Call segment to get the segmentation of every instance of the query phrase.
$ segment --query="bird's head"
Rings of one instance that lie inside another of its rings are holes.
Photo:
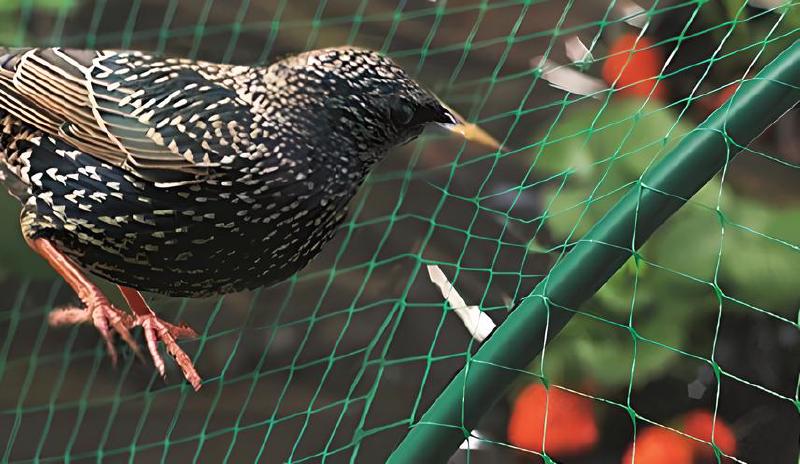
[[[335,138],[347,138],[359,145],[364,152],[374,151],[378,154],[394,146],[408,142],[419,136],[427,126],[438,125],[479,143],[498,149],[499,145],[493,138],[476,126],[468,123],[431,92],[421,86],[391,59],[375,51],[352,47],[337,47],[306,52],[278,63],[284,77],[290,85],[300,83],[304,95],[315,95],[323,101],[318,117],[328,122],[319,126]]]

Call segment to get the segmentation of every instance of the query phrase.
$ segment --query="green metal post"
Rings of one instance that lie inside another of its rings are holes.
[[[688,135],[660,162],[645,174],[638,185],[630,190],[552,269],[546,277],[491,336],[439,396],[392,454],[388,463],[444,463],[467,437],[482,415],[504,394],[507,387],[519,374],[518,369],[525,369],[542,350],[546,331],[549,337],[559,332],[569,320],[572,313],[564,310],[548,311],[551,305],[576,308],[594,294],[649,237],[661,224],[716,174],[731,158],[800,100],[800,39],[764,68],[755,78],[745,81],[730,102],[720,108]]]

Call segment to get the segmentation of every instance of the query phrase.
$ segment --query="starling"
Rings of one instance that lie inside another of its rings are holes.
[[[391,148],[415,139],[429,124],[438,124],[496,148],[495,140],[464,120],[388,58],[370,50],[348,47],[315,50],[286,58],[262,68],[165,57],[139,51],[102,51],[55,48],[0,49],[0,179],[22,204],[21,226],[26,242],[52,266],[74,290],[84,305],[52,311],[50,324],[92,323],[100,331],[113,362],[117,357],[111,336],[118,334],[141,359],[142,353],[129,332],[135,325],[143,328],[149,353],[162,377],[166,369],[157,349],[161,340],[196,390],[202,383],[189,357],[178,346],[175,339],[198,336],[189,326],[171,324],[158,318],[139,293],[145,291],[180,297],[203,297],[273,284],[288,278],[316,256],[346,216],[347,205],[370,170]],[[86,276],[85,271],[117,284],[133,313],[118,310]]]

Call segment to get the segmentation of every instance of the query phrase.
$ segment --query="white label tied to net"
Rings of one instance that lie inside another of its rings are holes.
[[[460,318],[472,337],[478,342],[482,342],[494,329],[496,325],[490,317],[480,310],[479,306],[468,306],[464,300],[449,281],[441,269],[436,265],[428,265],[427,268],[431,281],[436,285],[455,312]]]
[[[586,45],[582,42],[578,36],[571,36],[566,39],[564,44],[567,57],[575,64],[590,63],[594,61],[594,58]]]
[[[562,65],[543,56],[537,56],[531,60],[531,67],[541,69],[541,73],[542,78],[555,88],[579,95],[586,95],[595,98],[600,98],[600,94],[608,89],[606,83],[600,79],[590,76],[570,67],[569,65]]]

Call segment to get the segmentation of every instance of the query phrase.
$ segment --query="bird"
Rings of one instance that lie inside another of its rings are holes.
[[[393,148],[416,139],[427,126],[440,126],[498,151],[501,145],[479,126],[469,123],[383,53],[351,45],[301,52],[262,66],[223,64],[132,50],[89,50],[62,48],[0,48],[0,181],[21,204],[20,223],[25,242],[57,271],[75,292],[82,304],[51,311],[48,322],[54,326],[87,323],[97,328],[114,365],[118,359],[113,337],[119,336],[142,361],[146,358],[130,332],[140,326],[156,371],[165,377],[165,364],[157,345],[161,341],[195,391],[203,382],[190,357],[180,348],[176,340],[199,336],[190,326],[162,321],[140,293],[149,292],[177,297],[206,297],[276,284],[290,277],[315,257],[347,216],[347,206],[370,171]],[[115,307],[88,275],[116,283],[131,312]]]

